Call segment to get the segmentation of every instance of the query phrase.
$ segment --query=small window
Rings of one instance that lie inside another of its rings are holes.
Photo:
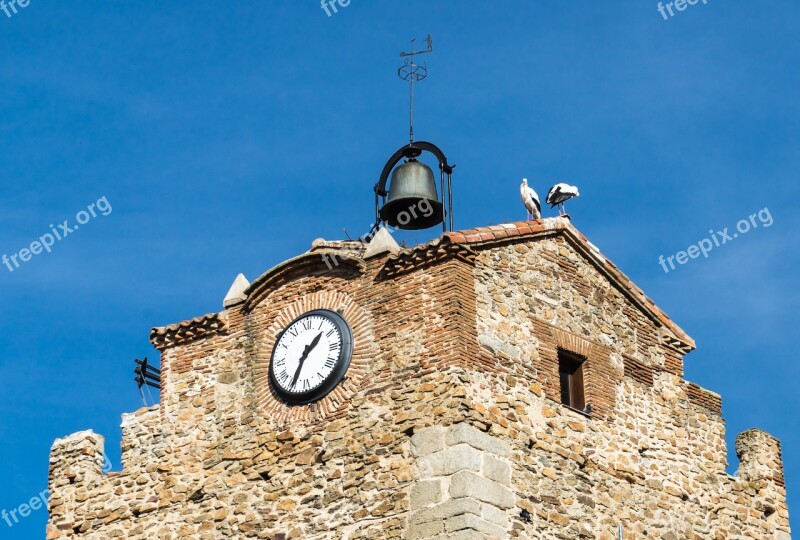
[[[585,406],[584,384],[583,369],[584,357],[560,349],[558,354],[559,364],[559,370],[561,394],[561,403],[575,409],[584,410]]]

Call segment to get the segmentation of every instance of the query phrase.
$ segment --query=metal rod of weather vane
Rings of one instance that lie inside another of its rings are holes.
[[[413,144],[413,137],[414,103],[414,81],[415,75],[414,68],[415,68],[412,54],[411,58],[411,63],[410,92],[410,116],[409,123],[410,121],[409,136],[409,144]],[[412,53],[413,55],[413,46],[412,48]]]

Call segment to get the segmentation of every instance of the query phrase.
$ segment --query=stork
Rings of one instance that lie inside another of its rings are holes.
[[[546,203],[550,204],[552,208],[558,205],[559,209],[559,215],[565,215],[564,204],[567,200],[579,197],[579,191],[577,187],[562,183],[558,183],[550,189],[546,198]]]
[[[527,210],[526,219],[541,219],[541,204],[537,193],[532,188],[528,186],[528,182],[527,178],[524,178],[520,186],[520,193],[522,201]]]

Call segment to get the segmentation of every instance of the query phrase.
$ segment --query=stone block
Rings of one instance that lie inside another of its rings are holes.
[[[415,456],[425,456],[445,449],[445,428],[437,426],[432,427],[423,429],[414,434],[411,439],[411,449]]]
[[[449,532],[454,532],[469,529],[500,538],[507,535],[506,529],[500,527],[471,514],[464,514],[448,519],[445,523],[445,530]]]
[[[471,529],[467,529],[448,534],[438,535],[430,540],[495,540],[491,537],[488,537],[482,533]]]
[[[422,478],[430,478],[440,476],[448,476],[462,470],[480,471],[483,463],[483,454],[474,448],[465,444],[449,447],[442,451],[423,457],[418,460],[418,467]]]
[[[427,539],[444,532],[444,522],[440,521],[428,521],[430,522],[410,524],[406,536],[407,540],[423,539]]]
[[[474,448],[486,451],[501,457],[509,457],[511,452],[509,445],[492,436],[487,434],[468,424],[464,423],[460,423],[452,426],[447,431],[445,441],[448,445],[453,446],[461,444],[468,444]]]
[[[482,507],[482,512],[481,516],[486,520],[503,528],[507,528],[509,524],[509,519],[506,512],[490,504],[484,504]]]
[[[385,227],[381,227],[372,238],[367,245],[365,252],[363,256],[365,259],[388,252],[394,254],[399,252],[401,248]]]
[[[227,309],[240,303],[245,301],[248,296],[244,293],[250,284],[243,274],[239,273],[232,284],[223,301],[223,307]]]
[[[411,518],[411,523],[424,523],[430,521],[443,521],[454,516],[470,513],[479,517],[482,513],[482,504],[477,500],[470,498],[460,498],[458,499],[451,499],[437,506],[423,509],[415,513]]]
[[[489,503],[505,509],[511,508],[514,504],[514,495],[509,489],[498,483],[468,471],[461,471],[452,476],[450,487],[450,494],[452,498],[468,497],[472,497],[481,501]]]
[[[418,481],[410,490],[410,500],[411,508],[415,509],[424,507],[441,502],[442,498],[442,482],[439,480]]]
[[[506,486],[511,486],[511,469],[509,464],[499,460],[489,455],[484,455],[483,472],[484,476]]]

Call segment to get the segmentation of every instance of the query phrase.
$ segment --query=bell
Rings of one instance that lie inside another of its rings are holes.
[[[436,188],[434,173],[430,167],[412,158],[396,168],[393,172],[387,202],[380,211],[380,216],[389,226],[405,230],[418,230],[432,227],[442,222],[444,218],[443,204],[439,201]]]

